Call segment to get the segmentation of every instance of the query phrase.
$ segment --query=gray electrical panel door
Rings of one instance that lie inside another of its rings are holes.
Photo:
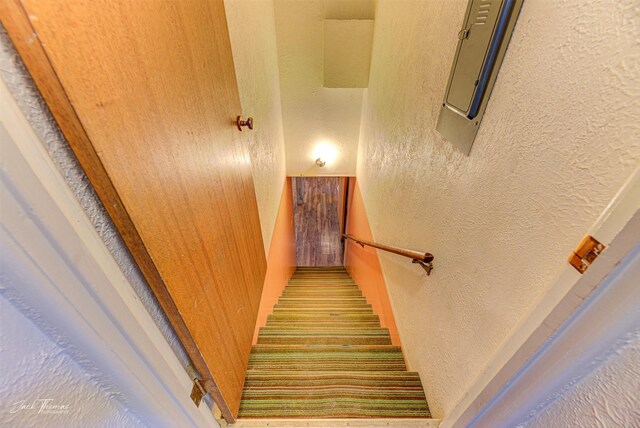
[[[458,35],[461,40],[460,48],[453,67],[450,88],[445,102],[464,113],[469,112],[473,96],[478,86],[483,64],[488,53],[491,39],[503,1],[497,0],[473,0],[470,12],[463,28]]]
[[[469,0],[463,26],[457,35],[459,39],[445,95],[436,129],[440,134],[462,152],[468,155],[476,135],[510,38],[523,0]]]

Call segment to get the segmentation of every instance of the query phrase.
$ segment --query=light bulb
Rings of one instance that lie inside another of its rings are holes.
[[[322,166],[333,163],[337,157],[337,151],[335,145],[327,141],[323,141],[316,145],[313,151],[313,157],[315,161],[318,166]]]

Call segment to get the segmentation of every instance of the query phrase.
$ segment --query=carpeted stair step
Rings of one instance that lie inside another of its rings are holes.
[[[308,278],[314,278],[339,279],[345,279],[354,280],[349,274],[345,272],[341,272],[329,273],[330,274],[319,272],[310,272],[300,273],[296,271],[289,279]]]
[[[388,336],[390,332],[385,328],[369,328],[365,329],[354,326],[341,326],[337,327],[333,326],[325,326],[313,328],[303,328],[296,326],[292,326],[287,328],[271,327],[260,327],[259,334],[263,336],[312,336],[319,335],[348,336]]]
[[[284,311],[272,314],[267,316],[267,321],[296,323],[299,322],[334,322],[338,323],[345,322],[353,322],[358,321],[379,323],[379,319],[378,315],[372,313],[312,313],[308,312],[304,313],[296,312],[289,312]]]
[[[324,309],[332,311],[336,309],[345,310],[371,310],[372,306],[365,301],[365,303],[359,302],[351,303],[353,302],[342,302],[332,303],[308,301],[304,302],[299,301],[293,302],[278,303],[274,306],[274,310],[283,309],[292,310],[290,309],[298,310]]]
[[[335,296],[346,297],[350,296],[361,297],[363,296],[361,291],[357,287],[348,288],[338,289],[339,288],[329,289],[305,290],[301,290],[289,289],[284,291],[281,296],[282,297],[309,296],[307,297],[324,296],[329,296],[327,295]]]
[[[349,373],[320,371],[311,373],[286,374],[279,371],[258,373],[249,370],[240,410],[240,417],[297,417],[320,418],[393,417],[430,417],[423,390],[417,374],[403,371],[393,372],[353,372]]]
[[[360,288],[354,283],[347,282],[335,283],[326,283],[317,281],[311,282],[292,284],[290,283],[285,289],[285,291],[295,290],[302,291],[324,290],[339,289],[348,289],[355,290]]]
[[[300,371],[302,372],[324,370],[339,371],[346,371],[350,372],[355,370],[380,372],[383,371],[399,371],[407,369],[403,362],[369,361],[365,362],[347,358],[343,360],[327,361],[316,361],[292,360],[277,361],[268,363],[260,361],[250,364],[248,370],[258,370],[262,371],[266,370],[273,371],[291,372]]]
[[[356,314],[373,314],[371,307],[353,308],[325,308],[279,307],[274,307],[274,314],[290,314],[311,315],[332,316],[336,316]]]
[[[299,324],[278,326],[268,325],[260,328],[265,329],[263,333],[272,335],[272,332],[283,332],[283,334],[288,334],[289,332],[296,331],[304,332],[311,335],[316,333],[331,334],[341,334],[341,332],[353,334],[361,332],[372,333],[376,331],[387,334],[388,330],[385,328],[381,328],[379,324],[374,326],[373,327],[367,324],[357,323],[344,323],[340,324],[330,323],[315,323],[317,324],[308,323],[309,325],[304,326]],[[261,334],[264,330],[260,330]]]
[[[359,345],[391,345],[391,340],[389,335],[383,336],[376,336],[358,335],[346,336],[324,335],[317,334],[314,336],[300,336],[290,335],[268,336],[266,335],[258,337],[257,344],[306,344],[329,345],[354,344]]]
[[[329,276],[349,276],[348,272],[344,269],[305,269],[301,270],[297,269],[292,276],[318,275]]]
[[[291,303],[283,303],[285,304],[277,303],[274,306],[274,311],[282,308],[287,310],[300,308],[301,311],[308,310],[317,310],[322,309],[331,312],[335,309],[339,309],[342,311],[351,308],[357,312],[367,310],[371,310],[371,305],[367,303],[352,303],[344,304],[346,303],[339,304],[335,303],[317,304],[313,304],[313,302],[306,302],[306,304],[300,303],[301,304]]]
[[[293,292],[306,294],[307,293],[328,293],[345,292],[350,291],[352,292],[357,291],[361,292],[360,288],[356,285],[352,284],[308,284],[304,285],[287,286],[283,293],[293,293]]]
[[[288,284],[286,288],[288,290],[292,289],[307,290],[317,288],[326,288],[326,289],[343,287],[348,288],[355,288],[359,289],[358,285],[351,281],[335,281],[313,280],[291,282],[292,280]]]
[[[351,371],[355,370],[362,371],[368,370],[383,371],[399,371],[406,370],[404,359],[400,347],[387,345],[371,346],[328,346],[256,345],[251,352],[248,370],[258,370],[271,371],[275,370],[294,371],[324,370],[329,371]]]
[[[333,322],[329,323],[309,322],[299,322],[295,324],[295,328],[318,328],[336,326],[344,326],[348,328],[355,327],[364,329],[373,328],[379,328],[380,324],[376,322],[368,322],[346,323],[337,323]],[[290,327],[290,322],[280,322],[268,321],[266,325],[268,327],[285,328]]]
[[[305,373],[275,373],[267,371],[248,371],[245,383],[246,388],[288,387],[296,388],[305,387],[340,386],[349,386],[374,387],[380,385],[386,387],[401,387],[422,388],[418,373],[403,371],[370,372],[366,371],[345,372],[341,371],[317,371]]]
[[[352,299],[365,298],[359,291],[349,290],[336,290],[329,292],[309,292],[305,293],[292,291],[294,292],[283,293],[279,298],[292,299],[304,299],[311,300],[309,299],[317,300],[328,299],[332,300],[341,299]]]
[[[289,299],[312,299],[316,300],[329,299],[344,299],[365,298],[359,290],[336,290],[338,291],[326,292],[309,292],[305,293],[297,292],[288,292],[282,293],[280,298]]]
[[[330,326],[332,325],[337,327],[344,326],[360,326],[363,328],[379,328],[380,326],[379,322],[362,320],[356,321],[343,320],[341,321],[332,319],[328,320],[318,317],[317,317],[306,320],[295,321],[295,327],[318,326]],[[277,326],[279,325],[287,327],[291,327],[291,321],[279,320],[268,320],[266,325],[273,326]]]
[[[363,296],[317,296],[306,294],[302,294],[299,296],[290,297],[286,296],[281,296],[279,299],[279,303],[288,303],[286,302],[295,303],[295,302],[308,303],[310,302],[315,303],[322,302],[330,304],[347,303],[349,302],[354,303],[366,303],[366,298]]]
[[[361,305],[369,306],[366,299],[363,297],[345,297],[341,298],[331,297],[319,298],[315,299],[313,298],[291,297],[281,297],[278,301],[278,305],[283,306],[296,306],[300,305],[305,306],[338,307],[347,306],[363,306]]]
[[[287,330],[294,330],[303,329],[301,330],[319,328],[326,330],[329,329],[337,330],[354,329],[366,330],[377,329],[388,332],[387,328],[381,328],[380,323],[364,322],[359,321],[353,322],[342,322],[338,323],[334,322],[310,322],[302,323],[298,322],[294,324],[290,323],[278,323],[284,326],[283,327],[271,326],[268,325],[260,328],[272,327]]]
[[[339,281],[317,280],[309,280],[301,281],[303,280],[295,281],[291,280],[289,283],[292,288],[301,288],[299,289],[307,288],[326,287],[324,288],[339,287],[346,287],[357,288],[357,284],[351,281]]]
[[[256,388],[249,390],[245,393],[245,398],[259,400],[262,398],[271,399],[286,399],[323,400],[327,398],[366,398],[370,400],[403,399],[410,399],[425,400],[424,392],[421,387],[409,388],[402,387],[368,388],[366,389],[355,386],[344,386],[342,387],[330,387],[323,389],[314,391],[310,391],[306,388],[297,390],[289,388],[260,390]]]
[[[357,311],[369,311],[370,314],[373,307],[367,303],[339,303],[334,304],[307,302],[299,302],[294,303],[274,304],[274,310],[285,310],[289,311],[294,310],[306,311],[311,310],[323,310],[331,312],[337,310],[344,311],[348,311],[352,310]]]

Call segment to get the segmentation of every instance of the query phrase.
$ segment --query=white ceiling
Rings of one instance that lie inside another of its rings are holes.
[[[366,88],[368,84],[371,59],[374,20],[334,20],[325,19],[323,26],[323,83],[325,88]]]
[[[274,4],[286,159],[288,175],[355,175],[356,161],[363,93],[368,80],[373,30],[374,0],[275,0]],[[314,164],[319,145],[335,149],[335,159],[321,169]]]

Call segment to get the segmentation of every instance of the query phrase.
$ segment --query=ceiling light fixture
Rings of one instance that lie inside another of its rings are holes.
[[[332,165],[337,157],[337,149],[334,143],[330,141],[326,140],[320,140],[314,148],[311,159],[315,159],[315,164],[319,167],[323,167],[326,165]]]

